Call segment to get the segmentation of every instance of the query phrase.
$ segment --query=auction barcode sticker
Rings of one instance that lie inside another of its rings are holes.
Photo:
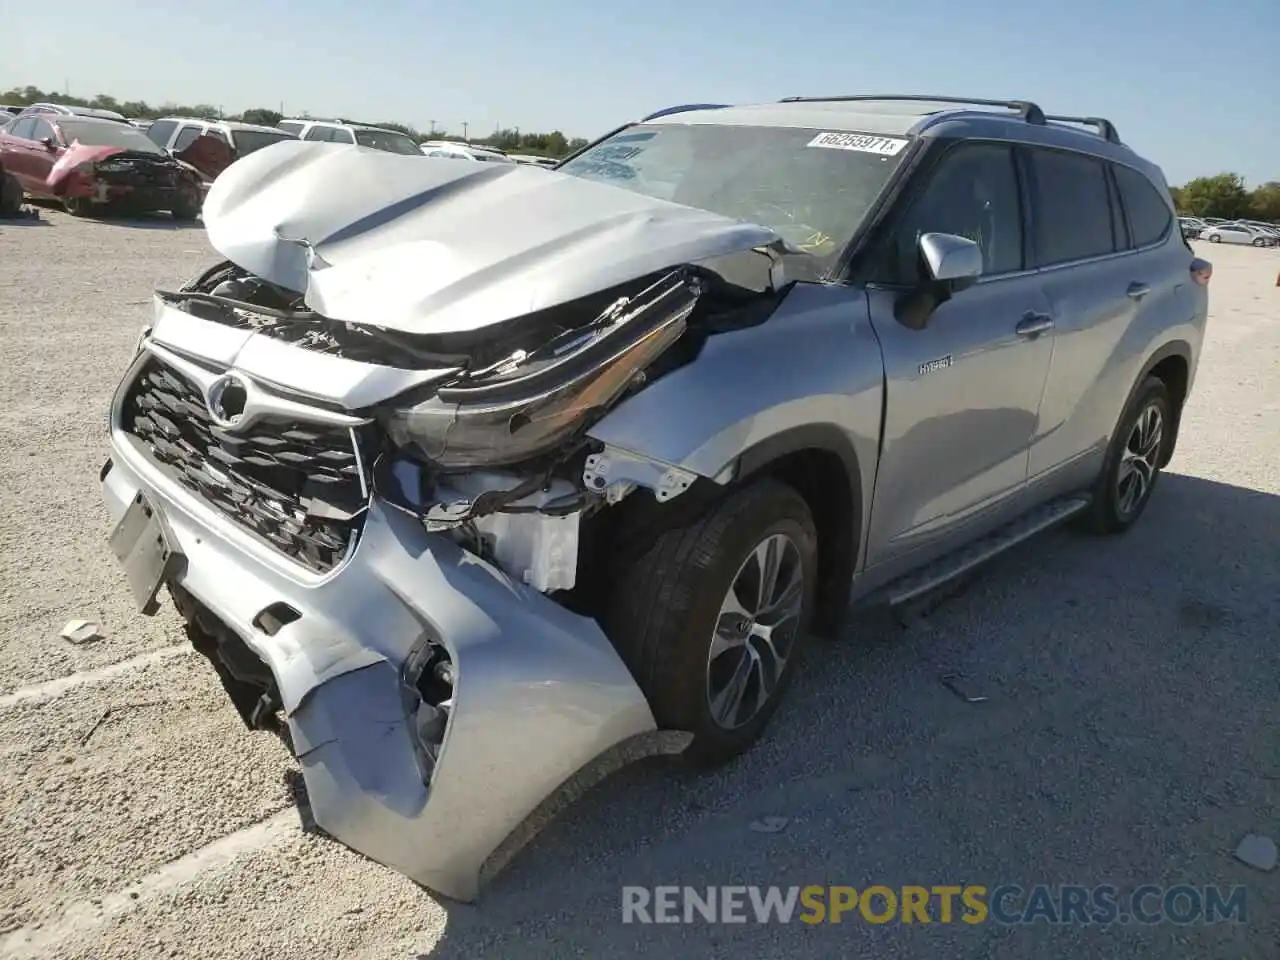
[[[838,132],[824,132],[819,134],[808,143],[807,147],[838,149],[892,156],[900,152],[908,143],[907,139]]]

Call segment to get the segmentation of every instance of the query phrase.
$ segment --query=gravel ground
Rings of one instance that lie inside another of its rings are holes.
[[[201,232],[164,222],[96,223],[45,210],[40,223],[0,225],[0,514],[0,784],[0,956],[54,958],[227,958],[722,957],[1121,957],[1274,958],[1280,938],[1280,873],[1251,870],[1231,855],[1245,833],[1280,834],[1280,683],[1275,628],[1280,612],[1280,252],[1205,246],[1216,265],[1210,335],[1176,457],[1141,525],[1126,537],[1102,541],[1056,531],[995,562],[960,595],[908,629],[865,619],[816,652],[764,743],[728,770],[693,780],[656,761],[625,770],[552,825],[471,907],[436,900],[403,878],[299,827],[293,763],[273,737],[245,733],[208,670],[185,650],[175,616],[139,617],[103,542],[107,527],[96,489],[109,399],[145,319],[150,288],[185,280],[213,257]],[[623,925],[620,886],[772,884],[1151,884],[1248,885],[1248,922],[1197,926],[965,925]],[[56,634],[73,617],[100,621],[107,638],[78,648]],[[937,682],[940,672],[959,672],[986,703],[968,704]],[[776,833],[749,829],[759,817],[787,818]]]

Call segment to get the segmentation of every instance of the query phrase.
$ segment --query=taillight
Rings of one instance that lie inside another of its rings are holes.
[[[1190,271],[1193,279],[1198,285],[1207,286],[1212,278],[1213,268],[1211,263],[1205,260],[1198,258],[1194,258],[1190,266]]]

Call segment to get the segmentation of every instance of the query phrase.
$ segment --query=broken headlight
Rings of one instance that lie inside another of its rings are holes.
[[[520,463],[548,451],[572,435],[592,411],[605,411],[635,380],[636,376],[681,336],[700,292],[697,281],[676,270],[634,296],[620,301],[591,323],[528,353],[519,353],[502,363],[462,378],[412,407],[390,410],[383,419],[391,441],[447,471]]]

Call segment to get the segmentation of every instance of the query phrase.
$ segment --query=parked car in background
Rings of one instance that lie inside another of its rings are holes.
[[[407,155],[421,155],[418,145],[413,139],[401,132],[385,128],[342,120],[313,120],[294,118],[282,120],[276,125],[278,129],[291,133],[301,140],[339,143],[362,146],[386,152]]]
[[[1263,247],[1272,245],[1272,239],[1256,229],[1240,223],[1224,223],[1212,224],[1201,231],[1199,238],[1215,243],[1222,243],[1251,245],[1257,247]]]
[[[126,123],[93,117],[52,114],[35,114],[18,117],[0,131],[0,172],[12,176],[28,196],[60,199],[67,211],[80,217],[109,206],[137,211],[169,210],[176,219],[193,220],[199,215],[201,200],[200,179],[193,169],[156,146],[145,134]]]
[[[0,104],[0,123],[6,122],[9,118],[17,116],[23,109],[21,106]]]
[[[1274,242],[1270,245],[1277,245],[1280,241],[1280,229],[1277,225],[1255,220],[1241,220],[1240,222],[1247,226],[1251,227],[1260,232]]]
[[[98,475],[112,526],[111,545],[144,614],[170,599],[246,727],[279,732],[299,761],[314,822],[332,837],[452,898],[473,899],[481,878],[532,835],[518,829],[625,762],[654,751],[682,752],[696,766],[726,762],[761,737],[814,636],[838,633],[851,601],[910,604],[997,554],[1073,517],[1098,534],[1120,534],[1138,523],[1174,450],[1204,341],[1212,268],[1182,239],[1162,170],[1122,143],[1109,121],[1049,115],[1029,102],[855,95],[663,113],[616,129],[550,173],[518,164],[410,163],[379,152],[291,142],[238,161],[212,186],[203,214],[215,259],[180,289],[158,290],[110,408],[110,455]]]
[[[450,141],[426,141],[419,145],[424,156],[482,162],[516,163],[515,159],[498,150],[475,145]]]
[[[41,102],[29,105],[19,112],[18,116],[39,115],[70,116],[85,117],[110,120],[121,123],[129,123],[128,119],[118,112],[109,110],[71,105]]]
[[[516,162],[546,167],[555,167],[560,161],[554,158],[534,155],[514,154],[508,154],[509,157]]]
[[[1182,234],[1186,238],[1197,238],[1207,225],[1203,220],[1193,217],[1179,217],[1179,222]]]
[[[145,134],[159,146],[174,155],[182,155],[185,160],[197,168],[207,181],[212,181],[232,162],[270,144],[297,138],[293,133],[273,127],[232,121],[178,117],[167,117],[152,121]]]

